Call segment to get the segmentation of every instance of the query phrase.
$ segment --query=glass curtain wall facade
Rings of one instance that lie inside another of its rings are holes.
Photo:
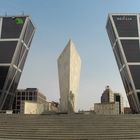
[[[130,106],[134,114],[135,113],[140,113],[140,14],[109,14],[106,27],[107,31],[112,47],[117,63],[120,73],[125,89]]]
[[[35,30],[34,26],[31,21],[29,16],[9,16],[11,17],[5,16],[7,17],[0,17],[0,110],[3,110],[12,109],[13,99],[14,101],[15,92],[17,88],[24,65],[32,40]]]

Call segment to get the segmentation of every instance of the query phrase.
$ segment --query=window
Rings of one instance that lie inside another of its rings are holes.
[[[117,29],[118,33],[120,37],[138,37],[138,33],[137,20],[137,16],[127,16],[123,15],[125,16],[121,15],[123,16],[113,16],[113,19]]]
[[[140,92],[137,92],[137,95],[140,103]]]
[[[32,21],[29,21],[26,28],[25,32],[24,37],[23,39],[27,46],[32,36],[33,30],[34,32],[34,27],[32,23],[30,22]],[[28,47],[29,47],[29,46],[28,45]]]
[[[29,97],[29,100],[32,100],[32,97]]]
[[[25,20],[26,17],[5,17],[4,19],[3,17],[2,29],[2,33],[1,38],[19,38],[24,24]],[[22,22],[21,21],[20,24],[19,25],[19,20],[17,19],[20,19],[20,21],[22,20]]]
[[[28,53],[27,49],[25,53],[25,54],[20,64],[20,66],[19,66],[21,70],[23,69],[26,59]]]
[[[12,96],[9,94],[8,94],[4,103],[3,110],[6,110],[12,106],[11,101],[13,100],[14,96]]]
[[[122,45],[126,58],[128,62],[140,62],[140,51],[139,44],[139,40],[121,40]]]
[[[20,96],[19,97],[18,95],[17,100],[20,100]]]
[[[17,106],[17,109],[20,109],[20,106]]]
[[[115,95],[115,100],[116,102],[120,102],[120,96],[119,95]]]
[[[17,49],[15,53],[16,53],[16,56],[14,62],[14,63],[17,67],[19,63],[20,62],[26,48],[25,47],[22,42],[21,44],[20,42],[20,44]]]
[[[23,95],[22,100],[25,100],[25,96],[24,97]]]
[[[8,89],[11,84],[12,80],[13,80],[16,73],[16,69],[13,67],[11,69],[10,67],[10,72],[7,85],[6,88]]]
[[[26,96],[26,100],[28,100],[28,96]]]
[[[109,38],[112,45],[113,45],[116,39],[116,38],[113,27],[112,28],[112,24],[110,20],[110,18],[107,23],[107,26],[106,27]]]
[[[11,63],[13,55],[14,55],[14,53],[17,43],[17,41],[0,41],[0,63]]]
[[[2,67],[1,65],[0,70],[0,89],[2,89],[4,85],[7,75],[9,68],[10,67]]]
[[[17,105],[20,105],[20,101],[17,101]]]
[[[32,92],[29,92],[29,96],[32,96]]]
[[[129,66],[132,77],[135,85],[136,89],[140,89],[140,65],[131,65]]]
[[[119,42],[117,42],[114,49],[115,49],[116,55],[115,53],[116,60],[117,58],[117,63],[119,67],[120,69],[124,63],[124,62],[121,50],[120,51],[120,47],[118,43]]]
[[[12,86],[11,84],[10,92],[15,92],[16,89],[18,84],[21,73],[19,72],[17,72],[14,80],[13,81]]]

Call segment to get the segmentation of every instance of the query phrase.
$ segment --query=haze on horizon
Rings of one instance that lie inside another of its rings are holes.
[[[139,8],[140,0],[131,1],[121,0],[114,1],[114,0],[107,1],[97,0],[99,1],[87,0],[58,0],[31,0],[29,1],[25,0],[21,1],[17,0],[0,0],[0,15],[19,15],[23,14],[31,16],[32,20],[36,27],[36,31],[26,63],[20,81],[19,88],[24,88],[33,87],[38,88],[46,95],[48,100],[59,101],[59,89],[58,80],[57,59],[71,37],[81,57],[82,61],[80,87],[78,99],[78,109],[84,109],[88,110],[91,106],[92,108],[94,103],[100,102],[100,98],[103,91],[108,84],[114,92],[119,92],[123,95],[124,99],[124,106],[128,105],[124,89],[113,53],[111,47],[110,42],[107,35],[106,29],[105,29],[108,13],[139,13]]]

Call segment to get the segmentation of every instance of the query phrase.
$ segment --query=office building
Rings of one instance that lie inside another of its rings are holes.
[[[46,96],[39,91],[39,89],[35,88],[29,88],[25,89],[18,89],[16,92],[15,98],[13,106],[13,109],[14,113],[23,113],[26,106],[28,109],[29,110],[34,107],[39,106],[41,104],[45,105],[46,107],[47,105]]]
[[[114,102],[114,96],[113,92],[109,86],[106,86],[106,88],[102,94],[101,99],[101,103],[107,103]]]
[[[0,17],[0,110],[11,110],[15,95],[15,91],[16,91],[20,78],[26,59],[27,55],[29,51],[33,36],[34,36],[35,29],[34,26],[31,21],[29,16],[6,16],[4,17]]]
[[[78,91],[79,87],[80,76],[81,60],[79,55],[72,41],[70,40],[61,54],[58,59],[58,70],[59,78],[60,96],[60,111],[65,112],[75,112],[77,100]]]
[[[114,103],[118,102],[119,104],[118,108],[119,106],[118,111],[119,109],[119,114],[123,114],[124,112],[123,98],[120,93],[114,93],[109,86],[106,86],[106,87],[102,94],[101,99],[101,105],[100,103],[98,104],[100,107],[98,107],[98,110],[101,106],[101,109],[103,108],[104,112],[106,107],[103,107],[105,104],[105,106],[109,106],[110,108],[111,104],[109,103]]]
[[[140,42],[140,14],[109,14],[106,27],[108,34],[112,47],[117,63],[119,70],[125,89],[128,100],[133,113],[140,113]]]
[[[94,106],[94,110],[96,114],[105,115],[118,115],[119,113],[119,103],[117,102],[113,102],[107,103],[108,102],[104,103],[95,103]]]
[[[123,98],[120,93],[114,93],[114,102],[118,102],[119,104],[119,112],[120,114],[124,114],[124,105]]]

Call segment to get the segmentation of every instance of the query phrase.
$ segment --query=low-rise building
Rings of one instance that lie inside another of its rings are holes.
[[[22,101],[21,104],[20,109],[20,113],[23,114],[43,114],[46,108],[46,104],[42,104],[32,101]]]
[[[119,102],[112,102],[110,103],[95,103],[94,106],[94,110],[96,114],[109,115],[115,115],[119,114]]]
[[[107,103],[111,103],[118,102],[119,104],[119,114],[124,114],[124,107],[123,102],[123,98],[120,93],[114,93],[109,86],[106,86],[106,87],[102,94],[101,99],[101,103],[104,103],[102,104]]]
[[[29,109],[29,102],[30,102],[30,109],[32,105],[33,107],[34,106],[36,106],[35,104],[42,104],[45,105],[47,104],[46,97],[46,96],[42,94],[39,90],[40,89],[34,88],[29,88],[25,89],[18,89],[16,92],[16,94],[14,102],[13,109],[14,113],[23,113],[24,111],[23,112],[24,108],[23,109],[24,105],[28,104],[27,106],[28,106]],[[28,101],[28,103],[23,103],[27,101]],[[34,105],[32,104],[31,106],[31,104],[32,103],[34,103],[34,104]]]

